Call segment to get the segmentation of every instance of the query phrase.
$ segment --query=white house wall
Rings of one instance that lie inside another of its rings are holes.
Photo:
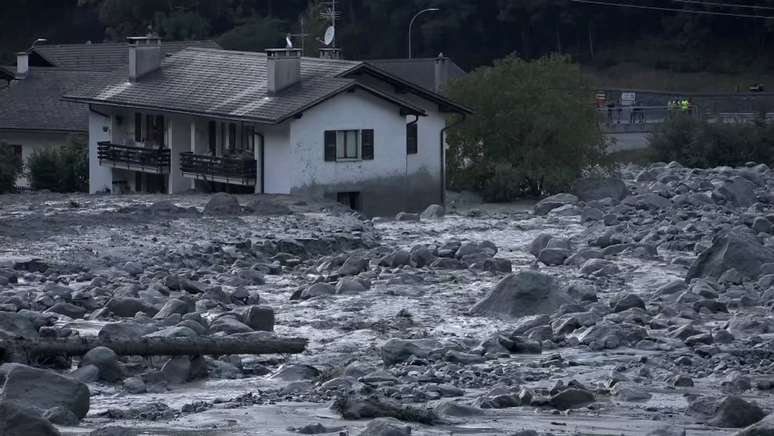
[[[288,194],[291,190],[291,179],[293,175],[291,172],[291,159],[290,150],[288,146],[290,142],[291,130],[289,122],[282,125],[269,127],[264,130],[264,184],[265,182],[264,192],[268,194]],[[260,166],[260,156],[256,156],[256,160]],[[259,153],[258,146],[255,153]]]
[[[111,117],[92,111],[91,110],[89,118],[89,192],[93,194],[100,192],[112,191],[113,188],[112,183],[113,180],[111,168],[100,166],[97,154],[97,143],[110,140],[113,127]]]
[[[0,131],[0,143],[6,143],[10,145],[21,145],[22,149],[22,159],[25,166],[28,159],[36,152],[59,147],[67,143],[71,140],[73,136],[80,136],[85,138],[85,135],[81,135],[66,133],[32,132],[16,131]],[[24,188],[30,187],[30,183],[27,177],[23,175],[17,177],[16,186]]]
[[[292,179],[291,193],[302,193],[317,196],[335,197],[337,192],[359,192],[362,209],[370,215],[392,214],[397,210],[415,210],[440,200],[440,177],[438,163],[432,164],[433,158],[424,154],[415,158],[406,156],[406,117],[400,114],[398,106],[362,90],[351,93],[341,94],[305,112],[301,118],[291,122],[290,160]],[[357,130],[374,129],[374,159],[348,162],[324,162],[324,130]],[[436,146],[435,160],[439,160]],[[424,159],[431,163],[425,164]]]

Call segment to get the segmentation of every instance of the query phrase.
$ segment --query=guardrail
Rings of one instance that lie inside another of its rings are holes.
[[[160,149],[131,146],[119,145],[108,142],[98,142],[97,155],[101,165],[107,163],[111,166],[142,171],[145,172],[168,173],[170,165],[170,150],[163,148]]]
[[[189,152],[185,152],[181,154],[181,170],[184,175],[191,176],[205,180],[242,185],[255,185],[257,176],[257,161],[253,159],[234,158],[199,155]]]

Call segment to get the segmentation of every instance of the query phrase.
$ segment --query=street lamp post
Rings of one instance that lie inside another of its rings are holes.
[[[412,31],[413,25],[415,21],[418,17],[424,13],[429,12],[435,12],[441,10],[438,8],[429,8],[422,10],[415,14],[412,19],[409,26],[409,33],[408,37],[409,41],[408,56],[410,60],[412,57]]]

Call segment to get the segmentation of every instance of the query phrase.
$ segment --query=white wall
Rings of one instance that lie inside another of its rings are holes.
[[[190,180],[184,177],[180,168],[181,158],[180,154],[184,152],[189,152],[191,147],[191,117],[166,117],[167,145],[170,149],[170,170],[168,182],[168,193],[172,194],[184,192],[191,188],[191,184]]]
[[[383,177],[406,176],[405,118],[401,116],[397,106],[373,95],[360,90],[353,93],[341,94],[304,113],[302,118],[293,121],[291,125],[291,139],[290,164],[293,177],[291,190],[311,185],[320,185],[358,182]],[[374,159],[349,162],[324,162],[324,131],[329,130],[361,130],[374,129]]]
[[[286,123],[279,126],[269,126],[263,130],[265,144],[264,159],[264,165],[265,175],[264,179],[265,185],[264,192],[268,194],[286,194],[291,192],[291,179],[296,175],[291,173],[292,169],[290,151],[291,123]],[[260,156],[256,156],[256,160],[260,167]],[[256,146],[256,152],[260,153],[260,148]]]
[[[92,111],[89,117],[89,192],[93,194],[99,192],[103,192],[109,189],[112,193],[112,173],[111,168],[100,166],[97,154],[97,143],[103,141],[107,141],[111,139],[111,132],[113,128],[111,117],[102,115]],[[103,108],[99,112],[106,113]]]
[[[85,140],[85,135],[61,133],[31,132],[7,131],[0,131],[0,143],[4,142],[10,145],[22,145],[22,159],[25,166],[29,157],[33,155],[36,151],[59,147],[67,143],[73,136],[82,136]],[[16,186],[20,187],[30,187],[29,180],[23,175],[17,178]]]

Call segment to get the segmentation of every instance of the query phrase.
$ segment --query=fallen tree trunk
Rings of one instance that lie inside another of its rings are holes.
[[[155,356],[200,355],[261,354],[297,354],[304,351],[308,341],[304,338],[262,337],[243,336],[244,337],[146,337],[134,339],[123,339],[107,340],[96,337],[79,337],[59,339],[18,339],[0,340],[0,361],[16,361],[20,358],[28,361],[38,357],[57,356],[79,356],[98,346],[103,346],[109,348],[119,355]]]

